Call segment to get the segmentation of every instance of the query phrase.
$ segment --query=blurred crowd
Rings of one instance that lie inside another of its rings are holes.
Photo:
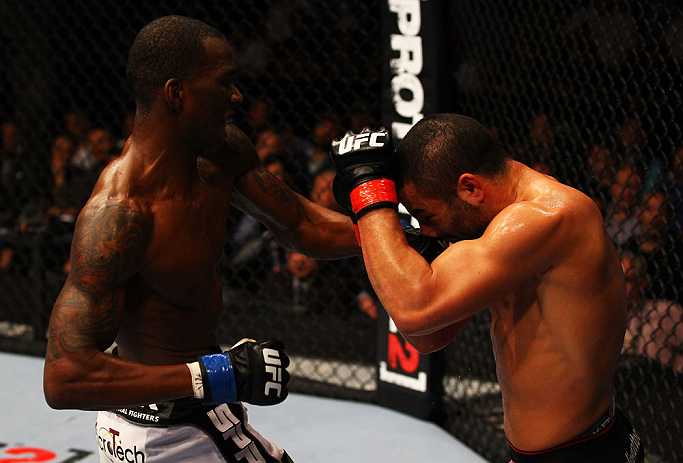
[[[493,133],[513,157],[588,194],[602,210],[606,229],[621,256],[627,284],[629,319],[623,353],[659,363],[683,373],[683,235],[683,112],[679,101],[683,91],[683,33],[683,8],[676,1],[595,0],[575,2],[546,2],[535,8],[518,8],[515,2],[461,2],[452,12],[453,29],[449,51],[454,63],[455,111],[465,113],[489,125]]]
[[[461,2],[445,18],[452,26],[444,41],[453,94],[446,94],[444,108],[469,115],[490,126],[491,132],[513,157],[590,195],[603,213],[606,228],[621,256],[628,289],[629,323],[623,352],[656,361],[683,373],[683,246],[683,143],[680,112],[683,14],[673,1],[596,0],[545,11],[516,8],[514,2]],[[264,165],[296,191],[319,204],[335,210],[328,153],[330,141],[348,131],[378,125],[381,62],[380,26],[374,7],[345,0],[329,5],[309,0],[268,1],[246,2],[226,17],[229,42],[233,44],[246,104],[236,123],[250,136]],[[105,68],[102,60],[89,58],[90,47],[112,45],[112,62],[126,62],[114,53],[129,46],[101,40],[100,30],[113,19],[105,16],[92,22],[96,36],[77,44],[57,40],[57,55],[66,62],[65,94],[79,94],[83,80],[102,79],[106,89],[116,95],[64,111],[49,140],[41,140],[42,153],[28,152],[30,130],[2,111],[0,166],[0,290],[9,311],[25,296],[16,294],[22,283],[27,297],[44,292],[43,305],[50,307],[69,270],[69,247],[74,223],[104,165],[120,154],[131,129],[133,114],[118,107],[129,96],[120,92],[121,69]],[[266,305],[302,315],[329,313],[344,319],[373,321],[379,307],[360,258],[322,263],[283,249],[259,222],[235,209],[229,217],[221,269],[226,299],[262,300]],[[69,47],[85,47],[78,54]],[[39,276],[44,288],[35,288]]]
[[[282,248],[267,229],[252,217],[233,209],[226,236],[225,255],[221,272],[223,276],[227,300],[240,296],[247,287],[250,297],[273,306],[281,306],[300,314],[330,314],[349,320],[376,320],[379,304],[370,284],[360,257],[333,261],[319,261]],[[321,112],[307,134],[296,135],[287,124],[275,123],[271,104],[266,99],[257,99],[247,105],[242,129],[251,137],[262,164],[273,174],[303,196],[324,207],[342,212],[332,193],[332,183],[335,173],[330,162],[329,149],[332,140],[341,136],[348,130],[358,131],[367,126],[376,126],[377,122],[366,112],[358,108],[345,117],[329,110]]]
[[[681,267],[683,256],[683,143],[664,156],[646,157],[648,137],[637,116],[627,117],[615,130],[612,143],[595,143],[578,156],[581,164],[568,167],[556,160],[562,156],[555,143],[558,127],[546,114],[536,114],[528,121],[528,133],[508,148],[512,156],[547,174],[567,182],[591,196],[603,213],[606,229],[620,254],[627,281],[629,316],[624,352],[654,359],[678,372],[683,372],[683,273]],[[48,239],[39,258],[47,273],[46,283],[54,298],[69,270],[69,246],[74,223],[102,169],[120,153],[132,127],[132,113],[126,113],[115,136],[110,128],[91,126],[84,111],[74,110],[65,113],[63,127],[46,147],[45,166],[27,164],[19,128],[10,120],[3,121],[1,163],[0,274],[3,281],[14,275],[28,275],[36,261],[28,241],[17,240],[17,235],[40,235]],[[234,209],[226,227],[225,251],[221,266],[226,298],[248,299],[300,314],[332,314],[340,318],[374,320],[379,306],[360,258],[321,262],[282,248],[264,226],[250,216]],[[249,134],[264,167],[301,194],[324,207],[339,210],[332,193],[333,172],[327,151],[332,140],[348,130],[358,131],[365,126],[378,126],[374,117],[358,109],[345,118],[331,111],[320,113],[308,136],[297,136],[286,126],[271,123],[271,108],[267,100],[255,100],[246,107],[243,128]],[[496,137],[499,129],[492,125],[491,132]]]
[[[85,111],[72,109],[64,115],[63,125],[44,150],[45,165],[36,165],[34,157],[24,152],[21,131],[12,120],[2,121],[2,138],[0,196],[0,284],[8,295],[33,278],[40,277],[50,298],[53,302],[69,271],[69,253],[72,235],[78,213],[85,204],[103,168],[121,153],[126,140],[132,130],[133,114],[127,112],[116,130],[91,124]],[[377,317],[378,304],[360,258],[322,262],[282,248],[262,224],[237,209],[232,209],[226,228],[226,237],[221,272],[227,300],[236,299],[254,301],[284,310],[291,310],[300,315],[325,313],[345,319],[372,321]],[[272,174],[312,201],[331,209],[339,210],[331,189],[334,173],[329,162],[328,149],[332,139],[342,134],[342,120],[331,112],[322,113],[307,137],[295,136],[291,130],[274,126],[270,120],[268,102],[259,99],[247,108],[243,129],[250,135],[261,161]],[[359,130],[359,124],[375,125],[371,117],[354,114],[345,128]]]
[[[538,170],[573,186],[591,197],[602,212],[605,224],[605,231],[611,238],[621,258],[626,281],[628,308],[628,322],[623,352],[655,360],[679,373],[683,371],[683,140],[679,140],[664,152],[658,152],[650,144],[654,141],[659,148],[667,146],[646,130],[637,114],[629,115],[598,143],[590,144],[581,152],[579,143],[575,143],[578,153],[566,153],[566,143],[558,143],[563,137],[572,136],[577,140],[581,140],[579,132],[572,134],[562,121],[552,121],[548,114],[540,113],[531,117],[527,123],[528,133],[509,149],[512,156]],[[496,137],[501,130],[493,125],[491,131]]]
[[[70,110],[64,114],[63,123],[53,138],[45,143],[44,153],[27,153],[24,142],[25,132],[11,119],[0,121],[1,137],[0,170],[0,290],[3,295],[3,316],[7,317],[7,311],[19,315],[27,309],[29,314],[54,301],[69,271],[69,253],[72,233],[77,215],[88,199],[101,171],[109,162],[120,154],[124,141],[132,127],[132,114],[127,115],[118,139],[108,127],[91,126],[84,110]]]

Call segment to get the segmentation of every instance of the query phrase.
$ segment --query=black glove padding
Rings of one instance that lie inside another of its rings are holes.
[[[342,213],[350,217],[354,223],[358,223],[357,222],[356,216],[352,208],[350,194],[346,187],[343,183],[339,175],[336,175],[333,180],[332,188],[334,197],[338,205],[341,207]]]
[[[278,340],[269,340],[260,342],[248,341],[239,343],[226,352],[230,359],[235,377],[237,400],[257,405],[273,405],[283,402],[288,394],[287,386],[290,376],[286,369],[291,361],[284,351],[284,344]]]
[[[332,142],[330,150],[331,160],[337,171],[337,186],[334,191],[337,202],[342,206],[350,204],[357,217],[369,210],[379,207],[397,207],[396,193],[393,181],[393,168],[392,164],[393,148],[390,133],[384,128],[374,131],[365,127],[360,133],[356,134],[350,131],[341,138]],[[361,191],[355,189],[363,185],[367,186]],[[350,195],[349,201],[345,198]]]
[[[419,253],[429,263],[436,259],[447,247],[443,242],[435,238],[421,236],[420,230],[412,227],[403,227],[403,232],[407,239],[409,245]]]

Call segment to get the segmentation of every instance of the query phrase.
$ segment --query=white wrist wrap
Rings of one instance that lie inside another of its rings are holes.
[[[201,369],[198,362],[194,362],[192,363],[188,363],[186,364],[190,371],[192,380],[192,385],[195,398],[200,399],[204,399],[203,381],[202,378]]]

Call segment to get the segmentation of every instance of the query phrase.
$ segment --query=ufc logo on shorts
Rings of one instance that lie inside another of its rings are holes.
[[[282,372],[280,355],[278,351],[274,349],[266,348],[262,350],[265,364],[266,375],[272,375],[272,381],[267,381],[264,389],[264,393],[267,397],[271,390],[275,390],[277,393],[277,397],[280,397],[282,389]]]
[[[363,133],[346,137],[341,140],[339,148],[339,155],[344,154],[352,150],[358,150],[364,143],[371,147],[381,147],[385,145],[386,140],[379,141],[380,138],[385,139],[387,134],[380,132],[374,132],[372,133]]]

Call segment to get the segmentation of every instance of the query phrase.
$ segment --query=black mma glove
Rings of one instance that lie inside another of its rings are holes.
[[[390,133],[384,128],[374,131],[365,127],[360,133],[347,132],[341,139],[332,141],[330,152],[332,162],[337,171],[334,190],[335,198],[340,205],[346,208],[350,207],[357,219],[368,211],[382,207],[391,207],[396,209],[398,202],[393,178],[392,163],[393,149]]]
[[[341,212],[345,215],[349,216],[351,219],[358,246],[361,246],[360,232],[359,231],[356,214],[353,211],[349,194],[346,188],[341,182],[341,179],[337,174],[333,180],[332,190],[336,201],[341,208]]]
[[[413,228],[412,226],[403,224],[403,231],[409,245],[414,249],[429,263],[430,263],[444,251],[447,247],[443,242],[435,238],[420,236],[420,229]]]
[[[290,376],[286,369],[290,362],[284,350],[284,344],[277,340],[258,342],[248,339],[243,339],[225,353],[198,356],[198,362],[187,364],[192,374],[195,397],[204,399],[204,404],[215,404],[242,401],[257,405],[273,405],[283,402],[288,395],[287,384]]]

